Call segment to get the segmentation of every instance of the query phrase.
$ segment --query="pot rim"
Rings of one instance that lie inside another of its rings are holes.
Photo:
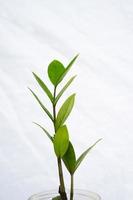
[[[101,200],[101,199],[100,195],[95,192],[90,191],[85,189],[79,189],[78,188],[74,189],[75,192],[74,193],[81,195],[86,195],[84,196],[91,195],[95,197],[99,199],[97,200]],[[58,194],[58,190],[56,189],[51,189],[49,190],[45,190],[41,192],[34,194],[31,196],[30,196],[28,200],[31,200],[33,198],[37,198],[35,197],[45,195],[56,194],[57,195]],[[69,193],[70,189],[69,191],[66,187],[66,193]]]

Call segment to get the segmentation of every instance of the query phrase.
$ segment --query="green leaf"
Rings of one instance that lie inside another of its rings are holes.
[[[59,79],[63,73],[64,73],[65,69],[62,63],[57,60],[55,60],[51,62],[48,67],[48,75],[50,80],[53,84],[55,87],[57,84]]]
[[[52,142],[53,142],[53,138],[46,129],[39,124],[35,122],[32,122],[41,128]]]
[[[61,127],[60,127],[57,131],[55,135],[53,140],[55,153],[58,158],[62,158],[66,152],[69,144],[69,136],[68,131],[66,126],[65,125]]]
[[[76,162],[76,157],[75,152],[73,146],[71,142],[69,142],[69,145],[67,150],[65,154],[62,159],[63,159],[64,163],[70,174],[73,174],[75,170]]]
[[[42,108],[52,121],[53,121],[53,118],[51,114],[47,109],[42,103],[34,92],[29,88],[29,89],[35,98],[38,102]]]
[[[47,95],[51,101],[52,102],[53,101],[53,97],[52,94],[44,82],[33,72],[33,74],[38,83],[43,90]]]
[[[75,78],[77,76],[73,76],[65,85],[61,90],[57,96],[54,103],[56,106],[56,104],[62,95],[65,91]]]
[[[81,154],[81,155],[76,162],[76,163],[75,172],[76,170],[79,166],[86,156],[90,151],[98,142],[102,140],[103,139],[99,139],[99,140],[94,143],[94,144]]]
[[[71,61],[65,69],[63,73],[58,80],[57,84],[59,84],[63,79],[70,69],[79,55],[78,53]]]
[[[64,102],[59,111],[57,115],[56,124],[56,130],[63,125],[70,113],[73,107],[75,98],[75,94],[72,95]]]

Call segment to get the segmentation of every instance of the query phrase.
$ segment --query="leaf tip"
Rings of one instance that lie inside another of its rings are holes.
[[[29,88],[31,87],[27,87],[28,90],[33,91]]]
[[[32,71],[33,76],[36,76],[35,72]]]
[[[73,78],[74,79],[78,76],[76,75],[74,75]]]
[[[72,96],[75,98],[76,94],[75,92]]]
[[[77,53],[75,57],[76,58],[81,54],[79,53]]]
[[[104,139],[102,138],[100,138],[97,142],[97,143],[101,141],[102,140]]]

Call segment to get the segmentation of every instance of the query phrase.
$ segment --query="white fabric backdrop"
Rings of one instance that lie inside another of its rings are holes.
[[[41,191],[58,187],[58,179],[56,165],[56,160],[54,157],[53,149],[49,141],[38,128],[33,125],[32,121],[39,122],[49,129],[51,129],[51,124],[29,92],[26,86],[29,86],[36,91],[50,109],[50,105],[46,96],[44,96],[32,76],[32,70],[41,75],[52,90],[52,85],[48,82],[47,73],[47,67],[50,61],[55,58],[60,60],[66,65],[79,52],[80,56],[68,76],[77,74],[77,78],[60,103],[72,92],[77,92],[75,108],[68,120],[68,124],[71,137],[76,149],[77,154],[79,154],[96,140],[102,137],[103,141],[94,149],[80,168],[75,176],[76,188],[86,189],[97,192],[101,195],[103,200],[133,200],[133,194],[133,113],[133,4],[133,0],[95,0],[91,1],[85,0],[69,0],[65,1],[43,0],[0,0],[0,200],[26,200],[30,195]],[[65,176],[69,184],[69,176],[65,170]],[[64,82],[69,78],[67,76]]]

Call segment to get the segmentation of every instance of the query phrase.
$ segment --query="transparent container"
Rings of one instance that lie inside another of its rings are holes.
[[[97,194],[89,191],[83,190],[75,190],[74,196],[74,200],[101,200],[101,197]],[[51,191],[45,191],[41,193],[36,194],[31,196],[28,200],[53,200],[51,199],[59,195],[57,192],[58,191],[53,190]],[[69,193],[67,194],[68,200],[70,199],[69,197]]]

